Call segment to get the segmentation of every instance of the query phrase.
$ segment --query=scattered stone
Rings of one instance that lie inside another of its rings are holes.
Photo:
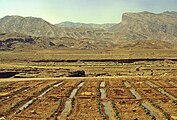
[[[36,114],[36,111],[34,110],[31,111],[32,114]]]

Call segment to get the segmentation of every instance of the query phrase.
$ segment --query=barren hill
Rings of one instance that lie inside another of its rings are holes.
[[[0,20],[0,49],[14,49],[18,48],[22,49],[26,48],[32,48],[39,49],[37,48],[48,49],[94,49],[117,48],[137,48],[160,49],[170,49],[174,47],[177,43],[177,12],[166,12],[158,14],[147,12],[142,12],[138,13],[124,13],[122,17],[122,21],[117,24],[92,24],[78,23],[66,22],[55,25],[51,24],[48,22],[40,18],[31,17],[11,16],[6,16]]]
[[[142,12],[138,13],[124,13],[122,17],[122,20],[119,24],[115,25],[109,29],[110,31],[115,32],[118,39],[133,40],[163,40],[171,42],[177,42],[177,12],[166,12],[158,14],[147,12]]]
[[[88,23],[90,24],[82,23],[77,23],[66,21],[67,22],[62,22],[58,24],[54,24],[59,27],[72,28],[85,28],[90,29],[88,28],[93,29],[103,29],[107,30],[108,29],[114,25],[116,25],[116,23],[112,23],[100,24]]]
[[[55,35],[59,34],[59,29],[58,29],[53,25],[46,21],[41,18],[29,17],[13,16],[5,16],[4,18],[0,19],[0,33],[12,33],[16,32],[17,33],[21,33],[30,35],[35,36],[57,36]]]

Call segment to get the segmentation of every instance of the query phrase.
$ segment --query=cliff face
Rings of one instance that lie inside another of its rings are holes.
[[[139,13],[125,13],[123,14],[121,23],[118,24],[110,28],[109,30],[117,33],[120,37],[120,39],[133,40],[157,40],[176,41],[177,39],[177,12],[166,12],[158,14],[156,14],[148,12],[141,12]]]

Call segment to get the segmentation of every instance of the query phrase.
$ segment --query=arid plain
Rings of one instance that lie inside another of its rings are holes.
[[[117,120],[146,120],[154,119],[159,120],[176,119],[177,113],[177,81],[176,77],[177,73],[177,49],[160,50],[148,49],[144,50],[120,49],[94,50],[80,50],[68,49],[66,50],[44,50],[12,51],[1,51],[0,57],[1,61],[0,74],[0,117],[11,120],[41,119],[76,120],[100,120],[104,119]]]

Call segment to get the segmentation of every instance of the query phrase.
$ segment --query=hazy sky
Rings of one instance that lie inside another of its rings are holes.
[[[1,18],[7,15],[12,15],[29,16],[40,17],[52,23],[57,23],[65,21],[79,22],[92,23],[109,23],[114,22],[118,23],[121,19],[122,13],[127,12],[136,12],[147,11],[159,13],[159,12],[168,11],[177,11],[177,0],[0,0],[0,18]]]

